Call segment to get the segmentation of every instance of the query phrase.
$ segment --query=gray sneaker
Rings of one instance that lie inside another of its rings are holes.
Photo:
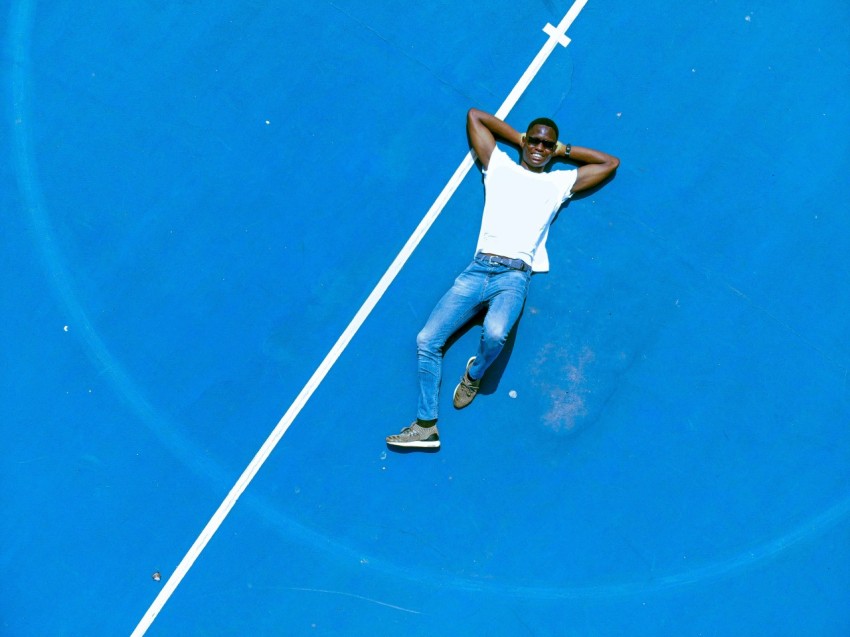
[[[440,448],[439,432],[436,425],[427,428],[420,426],[417,422],[413,422],[410,426],[403,429],[400,433],[386,437],[387,444],[400,447],[423,448]]]
[[[481,379],[473,380],[469,377],[468,372],[475,358],[473,355],[468,361],[465,372],[455,390],[453,397],[453,403],[455,408],[460,409],[469,405],[475,397],[479,389]]]

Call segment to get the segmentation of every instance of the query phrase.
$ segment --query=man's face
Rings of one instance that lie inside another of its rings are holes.
[[[536,172],[542,171],[551,159],[553,155],[557,139],[554,129],[541,124],[534,126],[527,131],[522,149],[522,165],[529,170]]]

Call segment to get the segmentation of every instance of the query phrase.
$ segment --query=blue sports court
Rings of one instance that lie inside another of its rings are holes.
[[[2,405],[0,634],[11,637],[288,635],[297,636],[845,636],[850,634],[850,224],[850,4],[842,2],[552,0],[398,3],[369,0],[264,0],[88,2],[11,0],[0,8],[0,209],[2,213]],[[434,305],[474,253],[484,196],[480,171],[470,158],[464,119],[470,106],[501,113],[518,130],[539,115],[558,121],[563,141],[608,151],[623,162],[612,181],[564,206],[549,235],[550,273],[535,276],[516,330],[470,408],[455,411],[450,396],[480,335],[474,322],[446,350],[438,453],[395,453],[383,440],[416,417],[416,337]]]

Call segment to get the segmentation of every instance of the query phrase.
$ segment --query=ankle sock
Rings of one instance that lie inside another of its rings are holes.
[[[435,426],[437,421],[436,419],[430,420],[424,420],[417,418],[417,424],[422,427],[425,428],[429,428]]]

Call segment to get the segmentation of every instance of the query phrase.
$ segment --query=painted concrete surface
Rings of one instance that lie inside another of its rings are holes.
[[[470,409],[453,411],[449,394],[479,336],[473,325],[447,351],[439,454],[393,454],[383,440],[413,419],[416,394],[414,334],[473,250],[484,196],[474,167],[152,622],[150,635],[845,635],[850,629],[850,552],[848,259],[850,9],[843,3],[634,3],[589,1],[508,117],[517,128],[539,114],[557,119],[567,141],[609,151],[623,160],[615,180],[566,206],[550,233],[551,273],[536,276],[516,333]],[[463,119],[470,105],[496,111],[570,5],[551,1],[395,5],[378,2],[133,2],[111,7],[16,0],[4,9],[0,197],[3,213],[3,355],[2,565],[8,581],[0,614],[3,635],[131,634],[212,516],[403,246],[468,151]]]

